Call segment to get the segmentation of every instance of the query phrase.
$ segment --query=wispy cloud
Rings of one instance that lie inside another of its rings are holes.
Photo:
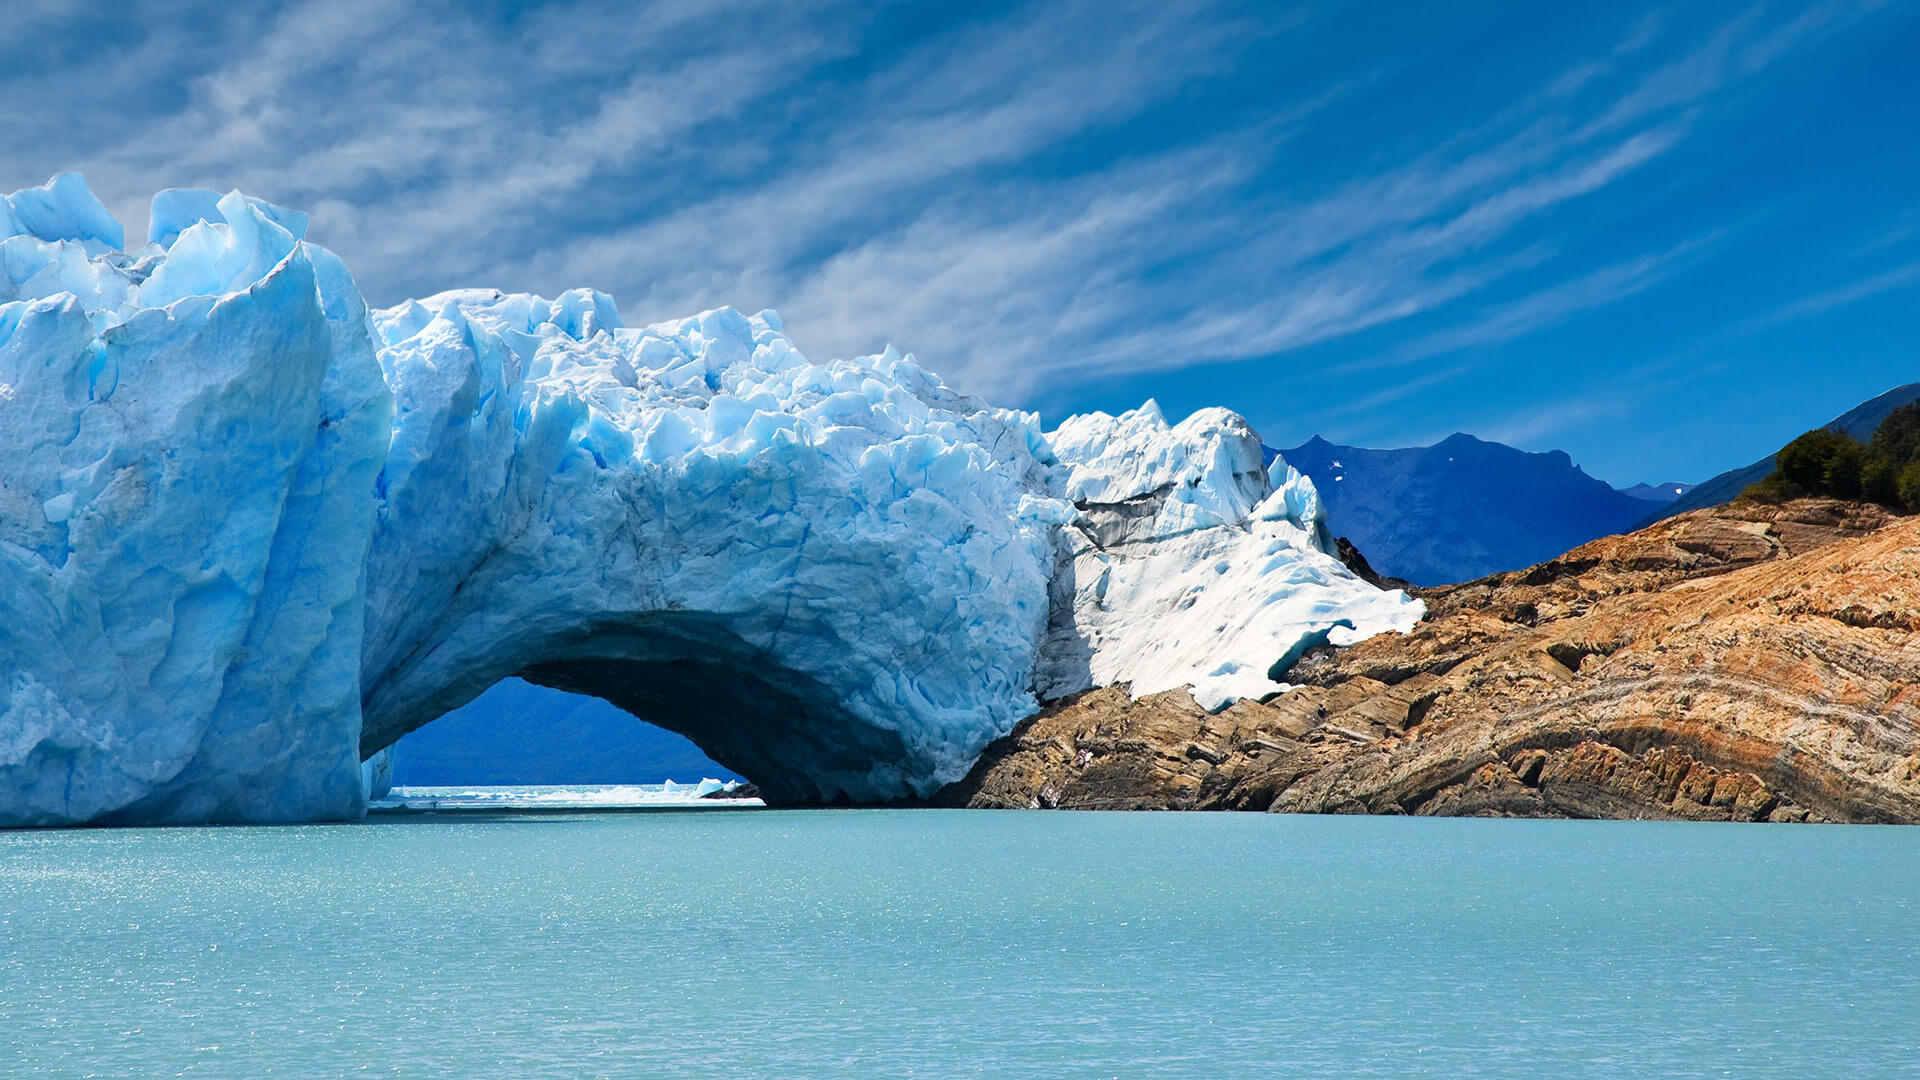
[[[1601,418],[1619,415],[1629,407],[1629,402],[1619,394],[1595,396],[1591,395],[1567,401],[1537,404],[1527,409],[1524,414],[1504,418],[1483,429],[1485,438],[1521,448],[1533,448],[1553,445],[1552,437],[1577,424],[1589,423]]]
[[[1920,283],[1920,261],[1888,270],[1856,281],[1797,300],[1741,327],[1742,332],[1774,326],[1825,313],[1871,297]]]
[[[1312,52],[1323,16],[1199,3],[1036,4],[959,20],[935,34],[883,33],[886,12],[822,0],[676,0],[642,6],[581,0],[487,15],[470,6],[374,0],[316,0],[265,11],[192,0],[160,0],[117,19],[38,0],[21,8],[35,44],[0,42],[0,169],[29,184],[60,167],[80,166],[137,233],[153,185],[237,186],[314,212],[316,237],[342,251],[376,303],[459,284],[554,290],[587,283],[616,294],[631,319],[665,318],[720,304],[781,307],[803,348],[818,356],[907,347],[963,385],[1012,398],[1122,375],[1264,358],[1419,317],[1418,335],[1381,361],[1408,364],[1516,339],[1657,286],[1698,253],[1667,251],[1593,267],[1561,259],[1561,212],[1655,171],[1696,133],[1714,96],[1857,19],[1870,5],[1829,3],[1782,16],[1757,6],[1690,42],[1664,18],[1639,18],[1607,47],[1511,94],[1514,104],[1478,119],[1418,129],[1391,153],[1361,154],[1333,173],[1322,160],[1341,132],[1414,92],[1383,55],[1336,85],[1306,83],[1250,105],[1237,83],[1252,50]],[[1421,379],[1466,369],[1454,359]]]
[[[1350,365],[1350,370],[1369,370],[1406,364],[1440,355],[1504,344],[1596,308],[1600,308],[1652,288],[1711,247],[1714,236],[1688,242],[1669,250],[1602,267],[1483,310],[1474,319],[1420,336],[1379,359]]]

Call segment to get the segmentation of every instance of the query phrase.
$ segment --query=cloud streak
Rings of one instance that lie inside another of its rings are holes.
[[[1894,268],[1830,290],[1823,291],[1788,304],[1765,317],[1745,326],[1742,330],[1754,330],[1786,323],[1826,313],[1871,297],[1920,283],[1920,261]]]
[[[908,347],[962,385],[1014,400],[1122,376],[1268,358],[1418,319],[1416,336],[1373,362],[1389,367],[1512,341],[1657,286],[1701,253],[1661,250],[1593,267],[1563,260],[1561,214],[1655,170],[1696,132],[1714,96],[1861,17],[1861,5],[1825,4],[1782,19],[1755,7],[1690,43],[1657,18],[1635,20],[1616,44],[1514,92],[1513,104],[1337,174],[1305,167],[1408,88],[1389,56],[1356,77],[1246,99],[1248,66],[1316,50],[1323,17],[1203,4],[1022,5],[925,32],[887,31],[882,14],[860,6],[810,2],[555,3],[497,18],[454,4],[327,0],[262,14],[183,0],[140,6],[125,26],[38,1],[22,9],[41,47],[0,46],[0,101],[14,133],[0,160],[22,185],[78,165],[136,232],[152,185],[237,186],[314,212],[316,237],[345,254],[376,303],[449,286],[488,284],[550,292],[585,283],[613,292],[633,319],[669,318],[714,305],[781,308],[804,349],[819,356]],[[55,109],[20,106],[63,42],[99,50]],[[1423,380],[1471,369],[1457,357]]]

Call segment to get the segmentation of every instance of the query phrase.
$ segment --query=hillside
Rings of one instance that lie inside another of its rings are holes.
[[[554,690],[511,677],[498,683],[474,701],[409,734],[396,744],[394,782],[400,785],[603,783],[650,783],[669,779],[684,782],[709,777],[728,779],[736,775],[711,760],[686,738],[645,723],[600,699]]]
[[[1652,516],[1649,520],[1655,521],[1691,511],[1720,505],[1731,501],[1747,488],[1773,473],[1776,455],[1771,454],[1749,465],[1720,474],[1700,484]],[[1859,405],[1824,425],[1826,429],[1844,433],[1864,443],[1894,409],[1920,399],[1920,382],[1893,389]]]

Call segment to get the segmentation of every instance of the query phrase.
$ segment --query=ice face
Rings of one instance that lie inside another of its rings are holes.
[[[87,186],[80,173],[61,173],[41,187],[25,189],[0,198],[0,239],[18,236],[29,236],[45,242],[67,241],[92,246],[98,251],[118,250],[124,246],[124,230]]]
[[[362,579],[374,516],[369,493],[390,429],[390,406],[357,290],[330,254],[301,244],[242,199],[230,205],[239,223],[199,224],[179,237],[199,263],[161,257],[152,272],[115,251],[91,257],[73,234],[83,224],[92,244],[107,232],[64,177],[47,186],[41,209],[15,216],[34,233],[7,239],[0,319],[0,573],[8,616],[0,622],[0,822],[282,820],[350,816],[362,805],[357,752]]]
[[[1424,609],[1401,592],[1381,592],[1355,576],[1330,553],[1319,498],[1310,481],[1280,461],[1280,484],[1271,484],[1260,439],[1238,415],[1208,408],[1171,427],[1152,401],[1117,418],[1098,413],[1071,418],[1049,437],[1066,470],[1065,491],[1077,513],[1060,535],[1060,562],[1053,580],[1053,614],[1036,679],[1049,699],[1094,686],[1127,683],[1135,697],[1185,686],[1208,710],[1284,691],[1284,671],[1309,644],[1348,644],[1381,631],[1410,629]]]
[[[126,254],[117,224],[74,176],[0,200],[0,725],[0,824],[300,820],[355,816],[381,773],[360,763],[508,674],[601,696],[694,741],[780,800],[878,800],[925,793],[962,775],[982,749],[1052,695],[1123,681],[1139,693],[1191,684],[1206,705],[1278,690],[1272,665],[1307,642],[1411,625],[1418,603],[1365,586],[1320,549],[1313,487],[1292,473],[1275,490],[1245,423],[1216,409],[1170,427],[1155,409],[1071,419],[1049,436],[1032,414],[990,408],[895,353],[815,364],[796,351],[775,315],[722,311],[631,329],[606,295],[580,289],[552,299],[465,289],[369,314],[341,260],[304,240],[306,217],[236,193],[165,191],[155,201],[148,249]]]

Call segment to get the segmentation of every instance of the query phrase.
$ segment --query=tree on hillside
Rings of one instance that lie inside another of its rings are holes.
[[[1870,454],[1876,458],[1905,463],[1920,461],[1920,401],[1896,408],[1875,431],[1868,445]]]
[[[1870,442],[1864,444],[1843,433],[1821,428],[1801,435],[1778,451],[1775,472],[1746,491],[1744,496],[1768,502],[1812,495],[1868,500],[1911,512],[1920,512],[1920,401],[1895,409],[1876,430]]]
[[[1920,461],[1907,466],[1898,476],[1896,482],[1896,497],[1901,505],[1910,509],[1920,509]]]

